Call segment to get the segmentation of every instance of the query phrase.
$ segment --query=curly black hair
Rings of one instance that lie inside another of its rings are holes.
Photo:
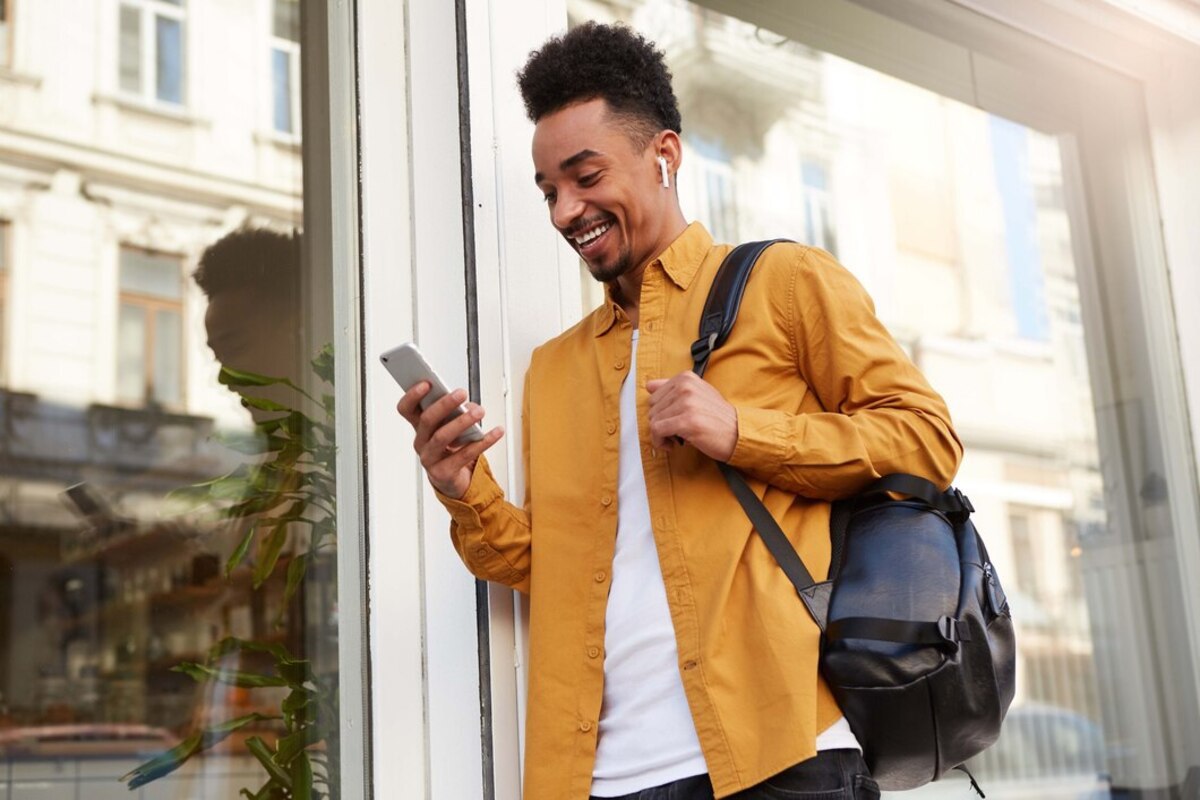
[[[209,298],[223,291],[240,290],[254,290],[286,295],[298,292],[300,266],[300,235],[295,232],[286,234],[263,228],[242,227],[226,235],[206,248],[193,275],[193,279]]]
[[[663,53],[651,43],[625,25],[610,25],[587,22],[547,41],[539,50],[532,52],[517,78],[529,119],[535,123],[545,116],[573,104],[599,98],[606,100],[611,110],[628,121],[630,136],[642,144],[664,129],[681,132],[681,120],[670,72],[665,63]]]

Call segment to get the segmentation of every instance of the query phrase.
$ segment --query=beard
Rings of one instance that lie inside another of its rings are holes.
[[[597,281],[603,283],[608,283],[627,273],[632,267],[632,256],[628,246],[624,244],[619,251],[616,259],[611,265],[594,265],[584,260],[590,275]]]

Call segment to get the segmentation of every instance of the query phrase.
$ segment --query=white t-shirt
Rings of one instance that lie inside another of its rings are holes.
[[[679,671],[677,647],[650,518],[637,425],[636,398],[636,366],[638,331],[634,331],[629,373],[620,393],[620,443],[618,477],[618,527],[606,617],[603,701],[591,794],[598,797],[616,797],[707,772]],[[843,717],[818,737],[816,749],[861,748]]]
[[[603,707],[601,712],[591,794],[598,797],[615,797],[708,772],[680,677],[675,636],[653,534],[641,458],[636,409],[636,368],[637,334],[635,330],[629,371],[620,394],[620,448],[618,474],[618,527],[606,616]]]

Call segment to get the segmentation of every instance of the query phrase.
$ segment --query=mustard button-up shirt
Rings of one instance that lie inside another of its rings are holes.
[[[717,798],[748,787],[815,754],[815,737],[841,714],[817,670],[818,630],[711,460],[689,446],[656,451],[648,438],[646,381],[691,369],[690,349],[712,279],[730,246],[714,244],[702,226],[694,223],[644,272],[639,308],[637,403],[643,465],[652,523],[678,649],[680,674]],[[584,800],[589,794],[602,700],[605,619],[617,526],[619,395],[630,362],[631,323],[611,298],[569,330],[535,350],[525,381],[523,431],[526,496],[521,507],[507,501],[481,457],[463,499],[440,498],[451,513],[453,545],[477,577],[514,587],[530,596],[530,660],[525,769],[525,800]],[[733,333],[712,358],[705,376],[737,410],[738,438],[730,464],[742,470],[818,580],[828,572],[830,500],[853,494],[874,478],[893,472],[918,473],[946,487],[962,454],[945,405],[874,315],[873,305],[859,283],[827,253],[801,245],[777,243],[765,252],[750,278]]]

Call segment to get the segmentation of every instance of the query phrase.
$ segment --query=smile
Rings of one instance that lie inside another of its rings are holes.
[[[610,222],[601,225],[573,238],[576,243],[582,248],[597,239],[610,229],[614,224]]]

